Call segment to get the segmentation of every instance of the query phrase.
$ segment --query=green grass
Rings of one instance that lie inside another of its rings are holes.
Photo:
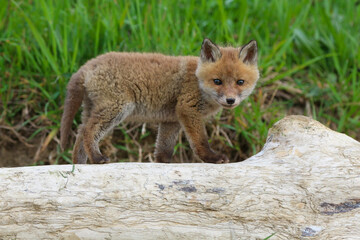
[[[189,1],[126,1],[94,0],[62,1],[2,1],[0,6],[0,126],[12,127],[20,136],[0,127],[1,134],[7,134],[12,140],[19,141],[23,135],[29,144],[38,137],[48,141],[43,150],[52,144],[54,153],[54,163],[65,161],[70,162],[68,154],[61,153],[56,144],[66,86],[71,74],[89,59],[99,54],[110,51],[131,51],[158,52],[174,55],[198,55],[202,39],[207,36],[215,42],[239,46],[254,38],[259,42],[259,64],[262,74],[262,79],[253,95],[234,111],[225,111],[208,124],[208,130],[216,149],[222,149],[234,159],[239,160],[249,156],[260,150],[265,141],[269,127],[283,116],[294,113],[308,115],[337,130],[360,140],[360,56],[359,43],[360,10],[359,1],[354,0],[342,1],[277,0],[269,1],[258,0],[248,1],[215,0]],[[141,133],[141,127],[128,131],[119,131],[116,146],[120,149],[128,149],[121,158],[139,157],[139,145],[143,161],[153,149],[153,134]],[[188,145],[184,141],[177,146],[177,155],[189,155]]]

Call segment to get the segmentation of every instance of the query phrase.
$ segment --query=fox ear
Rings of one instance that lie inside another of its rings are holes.
[[[255,40],[251,40],[250,42],[242,47],[239,54],[239,59],[245,63],[246,64],[257,65],[257,43]]]
[[[204,62],[214,62],[221,58],[222,55],[221,54],[220,50],[217,45],[213,43],[210,39],[205,38],[203,41],[201,49],[201,61]]]

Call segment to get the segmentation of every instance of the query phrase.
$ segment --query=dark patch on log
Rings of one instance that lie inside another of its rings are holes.
[[[164,190],[165,188],[165,186],[161,184],[156,184],[159,188],[160,190]]]
[[[190,187],[185,187],[179,189],[182,191],[191,193],[189,192],[195,192],[198,190],[193,186],[188,186]]]
[[[331,203],[327,203],[325,202],[320,205],[321,209],[321,214],[328,215],[333,215],[335,214],[348,212],[360,207],[360,199],[350,199],[352,200],[343,203],[335,204]]]
[[[207,189],[206,192],[209,193],[215,193],[220,194],[225,192],[225,189],[224,188],[216,187],[215,188]]]
[[[176,185],[188,185],[190,182],[190,180],[176,180],[172,182]]]
[[[319,227],[315,227],[318,228],[319,229],[313,229],[314,227],[307,227],[303,230],[302,231],[302,235],[300,236],[305,237],[313,237],[319,233],[320,230],[321,232],[321,228]]]

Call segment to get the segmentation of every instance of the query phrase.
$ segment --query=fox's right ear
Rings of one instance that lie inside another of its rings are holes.
[[[201,53],[200,57],[202,62],[214,62],[221,58],[222,55],[221,54],[220,50],[217,45],[213,43],[210,39],[205,38],[203,41],[201,49]]]

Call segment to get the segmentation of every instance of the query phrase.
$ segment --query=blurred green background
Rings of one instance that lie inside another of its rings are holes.
[[[339,1],[281,0],[266,1],[262,0],[244,1],[227,0],[177,1],[154,1],[88,0],[69,1],[43,0],[11,1],[1,0],[0,8],[0,166],[70,163],[70,149],[64,153],[59,150],[59,126],[67,82],[72,74],[89,59],[99,54],[112,51],[158,52],[171,55],[198,55],[203,38],[207,37],[219,44],[239,46],[253,39],[257,40],[259,48],[259,65],[262,77],[253,95],[233,111],[225,110],[206,123],[211,143],[215,150],[224,152],[234,161],[240,161],[258,152],[265,142],[268,130],[276,121],[289,114],[299,114],[309,116],[337,131],[343,132],[360,141],[360,52],[359,48],[360,32],[360,0]],[[155,133],[152,126],[124,124],[115,130],[114,136],[103,143],[103,151],[112,157],[113,161],[152,161],[153,156]],[[176,146],[175,161],[190,162],[195,161],[182,133]],[[79,123],[78,115],[73,128]]]

